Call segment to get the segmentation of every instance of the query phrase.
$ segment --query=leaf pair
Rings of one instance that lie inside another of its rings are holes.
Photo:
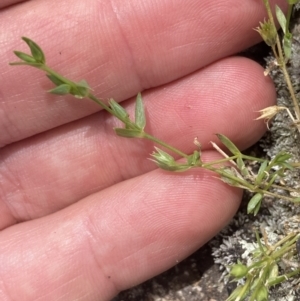
[[[68,80],[54,74],[47,74],[47,77],[57,86],[47,92],[58,95],[65,95],[70,94],[77,98],[82,99],[88,96],[89,94],[90,89],[91,89],[88,84],[85,80],[82,80],[77,83]]]
[[[146,125],[146,120],[145,111],[141,94],[140,92],[137,96],[135,106],[135,121],[133,122],[131,121],[127,112],[122,106],[112,99],[109,102],[109,104],[115,115],[115,116],[125,124],[125,128],[116,128],[114,129],[117,135],[124,137],[131,138],[142,138],[145,136],[144,129]]]
[[[24,62],[19,62],[9,63],[12,65],[19,65],[24,64],[33,66],[37,66],[44,65],[46,61],[45,56],[42,50],[35,42],[30,39],[26,37],[22,37],[22,40],[27,44],[30,49],[31,53],[31,56],[27,54],[20,51],[14,51],[14,54]]]

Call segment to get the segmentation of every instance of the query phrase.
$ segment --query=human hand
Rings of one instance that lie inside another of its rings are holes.
[[[211,148],[209,141],[215,140],[215,133],[219,132],[229,137],[242,149],[254,143],[264,133],[265,125],[261,122],[253,121],[258,115],[254,112],[274,103],[275,93],[273,85],[256,63],[241,57],[227,57],[259,41],[259,35],[253,30],[264,17],[264,9],[260,0],[215,2],[194,0],[176,1],[91,1],[68,0],[52,1],[28,1],[9,7],[5,7],[17,1],[7,0],[1,4],[1,80],[0,157],[1,181],[0,224],[2,231],[0,235],[0,300],[109,300],[120,291],[133,286],[167,269],[199,248],[227,224],[236,211],[241,197],[241,191],[225,185],[211,173],[198,169],[183,173],[169,173],[158,169],[146,159],[154,148],[150,142],[118,138],[112,129],[118,122],[89,100],[76,100],[71,97],[59,97],[43,92],[53,87],[41,71],[24,67],[8,67],[7,62],[13,60],[12,50],[20,49],[20,37],[24,35],[36,41],[45,51],[48,65],[74,80],[86,79],[96,94],[103,98],[112,97],[121,102],[129,111],[133,109],[133,96],[142,90],[148,117],[147,131],[186,152],[194,151],[193,139],[197,136],[203,147],[202,157],[209,161],[219,156]]]

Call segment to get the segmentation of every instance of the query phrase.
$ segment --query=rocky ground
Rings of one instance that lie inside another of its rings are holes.
[[[226,266],[236,262],[238,258],[243,261],[248,248],[255,240],[253,229],[258,229],[262,224],[271,239],[276,240],[286,235],[287,231],[299,231],[300,219],[300,207],[280,200],[266,199],[258,217],[248,216],[245,209],[249,195],[245,194],[244,201],[238,213],[230,225],[209,243],[185,260],[166,272],[136,287],[121,293],[111,301],[225,301],[234,288],[234,284],[226,281]],[[291,122],[284,112],[276,116],[271,125],[271,129],[260,142],[249,151],[271,159],[279,150],[285,150],[292,154],[295,160],[300,161],[299,133],[295,127],[291,126]],[[292,80],[299,100],[300,97],[300,14],[298,10],[294,18],[293,35],[294,39],[293,48],[293,54],[289,67],[289,71],[292,76]],[[296,278],[293,281],[289,281],[272,289],[269,301],[300,301],[300,279]],[[274,70],[271,75],[277,87],[279,105],[290,107],[289,96],[280,71]],[[253,57],[262,64],[270,63],[273,59],[268,49],[262,44],[247,51],[245,55]],[[300,173],[296,171],[289,175],[284,180],[286,184],[300,189]]]

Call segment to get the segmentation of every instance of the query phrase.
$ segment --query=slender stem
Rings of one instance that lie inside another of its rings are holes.
[[[282,247],[280,250],[274,252],[271,256],[272,258],[276,259],[280,258],[289,251],[295,248],[295,247],[296,246],[292,245],[286,248]]]
[[[287,274],[285,274],[276,278],[271,280],[272,281],[268,281],[268,285],[271,286],[275,285],[287,280],[287,279],[295,276],[300,273],[300,269],[296,269],[296,270]]]
[[[59,74],[48,66],[47,65],[43,65],[39,67],[37,67],[37,68],[42,70],[49,74],[50,74],[61,80],[62,82],[67,83],[71,85],[75,84],[74,83],[68,79]]]
[[[281,42],[278,35],[277,36],[276,41],[276,45],[278,50],[279,60],[278,62],[281,69],[285,78],[293,103],[295,112],[296,118],[298,121],[300,118],[300,111],[298,102],[296,97],[294,91],[289,74],[288,73],[286,66],[286,62],[284,58]],[[277,53],[275,53],[273,48],[273,50],[275,57]],[[275,25],[273,18],[272,17],[272,21]]]
[[[300,273],[300,269],[296,269],[296,270],[290,273],[284,275],[288,278],[290,278]]]
[[[117,118],[125,124],[131,128],[135,128],[136,127],[134,123],[130,121],[129,123],[127,118],[126,119],[116,115],[116,113],[107,105],[91,93],[90,92],[87,96],[87,97],[99,105],[109,113]],[[181,151],[159,139],[145,132],[144,131],[143,137],[156,143],[168,149],[182,157],[187,159],[189,156]],[[68,79],[62,76],[52,69],[46,65],[41,65],[43,66],[36,67],[54,76],[63,82],[66,83],[70,84],[71,86],[75,84],[74,83]]]
[[[291,192],[295,192],[300,194],[300,191],[292,188],[279,185],[275,184],[272,184],[272,187],[275,188],[288,191]]]
[[[259,162],[263,162],[266,160],[264,159],[258,158],[242,154],[241,153],[242,159],[243,159]]]
[[[220,153],[223,157],[228,158],[230,157],[216,144],[217,143],[211,142],[212,145],[216,151]],[[229,160],[229,161],[232,165],[237,166],[237,165],[233,160]]]
[[[189,156],[174,147],[155,137],[145,132],[143,134],[143,138],[150,140],[168,149],[184,158],[188,158]],[[90,94],[89,93],[88,98],[92,100],[98,104],[111,114],[117,118],[121,121],[126,125],[133,127],[134,125],[134,123],[130,122],[132,123],[128,124],[128,120],[124,119],[125,118],[120,118],[120,116],[116,116],[116,115],[112,109],[92,94]]]
[[[212,161],[205,163],[204,163],[200,166],[204,168],[209,168],[214,165],[222,163],[230,162],[231,160],[235,160],[237,156],[231,156],[233,157],[228,157],[218,160]]]
[[[283,195],[281,195],[274,193],[271,192],[266,190],[262,190],[264,191],[262,193],[266,195],[275,197],[276,198],[280,198],[286,200],[290,202],[293,202],[293,198],[287,197]]]
[[[281,68],[285,78],[293,103],[296,117],[297,120],[300,120],[300,111],[298,101],[295,95],[293,87],[286,67],[286,64],[283,59],[282,62]],[[281,52],[282,52],[282,50],[280,49]],[[281,53],[281,55],[282,57],[282,53]],[[298,128],[299,130],[299,127]]]
[[[183,157],[187,159],[190,156],[186,154],[177,149],[161,140],[145,132],[143,138],[145,138],[154,142],[162,146]]]
[[[271,46],[272,50],[276,60],[276,63],[279,64],[280,60],[280,59],[275,46]]]
[[[267,191],[263,190],[263,188],[253,184],[249,183],[249,179],[245,179],[237,173],[239,173],[238,169],[235,171],[237,172],[236,176],[225,171],[221,168],[216,168],[212,165],[228,162],[228,161],[234,164],[237,164],[233,161],[236,160],[238,156],[234,156],[228,157],[218,146],[217,149],[226,158],[203,164],[202,162],[198,165],[192,167],[201,167],[211,171],[215,172],[224,178],[230,180],[232,185],[242,188],[247,189],[253,192],[257,192],[271,196],[278,197],[278,195],[274,193]],[[161,140],[145,132],[136,126],[136,124],[128,118],[119,115],[108,105],[91,93],[88,93],[86,97],[90,99],[102,107],[102,108],[125,124],[126,128],[131,129],[137,129],[141,131],[140,138],[144,138],[154,142],[159,145],[173,152],[183,158],[188,159],[189,155],[186,154],[172,146]],[[48,66],[46,65],[40,65],[38,66],[32,66],[44,71],[48,74],[53,76],[63,83],[69,84],[71,87],[77,84],[70,80],[59,74]],[[279,55],[281,59],[282,69],[286,77],[292,95],[293,90],[287,72],[285,63],[283,59],[283,53],[281,48],[279,38],[278,40],[278,45]],[[264,162],[265,160],[241,154],[241,158],[248,160],[260,162]],[[283,199],[290,201],[292,201],[292,199],[288,197],[284,196],[279,196]],[[300,115],[299,106],[296,106],[299,112],[299,113],[296,113],[298,119]],[[274,21],[270,16],[270,20],[271,18],[274,23]],[[296,101],[295,97],[292,98]]]
[[[120,120],[125,123],[125,119],[123,120],[121,120],[121,118],[116,116],[115,112],[107,105],[95,96],[93,94],[89,93],[87,97],[92,100],[99,105],[108,112],[119,119]]]
[[[272,47],[274,55],[284,75],[293,103],[296,117],[297,121],[298,120],[300,119],[300,111],[297,99],[296,98],[293,87],[292,86],[290,78],[286,68],[286,64],[283,53],[280,40],[278,35],[277,34],[276,43],[278,54],[277,52],[275,48],[276,47]],[[275,28],[275,24],[272,12],[270,6],[269,2],[268,0],[264,0],[264,4],[265,4],[268,16],[270,20]],[[287,27],[289,23],[290,22],[287,22]],[[300,129],[298,126],[298,130],[300,131]],[[291,9],[289,6],[289,10]]]
[[[291,233],[279,241],[275,244],[274,243],[273,248],[277,248],[279,246],[283,244],[287,241],[291,239],[292,239],[292,243],[297,240],[298,237],[296,233]]]

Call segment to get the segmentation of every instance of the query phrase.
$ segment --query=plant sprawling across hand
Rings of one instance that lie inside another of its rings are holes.
[[[10,52],[19,44],[15,37],[25,33],[43,46],[43,50],[31,39],[23,37],[31,52],[14,51],[20,61],[11,65],[30,65],[45,72],[48,79],[35,69],[3,67],[1,97],[2,120],[1,179],[2,210],[1,227],[1,296],[3,300],[32,300],[40,298],[44,300],[109,300],[120,291],[137,284],[167,269],[201,246],[226,225],[238,207],[242,188],[254,192],[247,212],[257,214],[264,196],[276,196],[298,204],[299,197],[275,194],[271,189],[286,170],[296,168],[298,163],[290,163],[290,154],[280,153],[270,161],[244,155],[240,152],[261,137],[265,128],[263,122],[255,121],[257,111],[262,111],[264,118],[270,118],[268,107],[274,110],[275,92],[271,80],[264,76],[262,68],[248,59],[230,56],[258,42],[258,34],[252,30],[264,16],[263,4],[257,1],[209,3],[205,1],[130,1],[71,1],[24,1],[18,4],[8,1],[2,4],[2,28],[7,28],[13,35],[3,33],[4,61],[11,60]],[[298,270],[282,275],[276,272],[277,263],[284,254],[295,251],[298,234],[292,233],[271,248],[261,243],[258,233],[259,250],[251,267],[240,263],[232,267],[231,275],[238,279],[246,277],[245,281],[228,300],[243,300],[250,292],[252,300],[264,300],[269,287],[297,274]],[[278,2],[277,15],[285,37],[283,50],[267,3],[268,19],[257,30],[276,53],[277,62],[284,72],[291,39],[284,16],[286,4]],[[251,160],[261,164],[257,174],[248,171],[244,162]],[[295,116],[289,111],[296,125],[299,118],[295,104]],[[117,137],[114,131],[120,136],[141,139],[137,141]],[[221,148],[222,144],[232,153],[227,156]],[[60,96],[42,93],[45,89]],[[146,159],[149,155],[159,168]],[[289,15],[292,4],[287,9]]]

